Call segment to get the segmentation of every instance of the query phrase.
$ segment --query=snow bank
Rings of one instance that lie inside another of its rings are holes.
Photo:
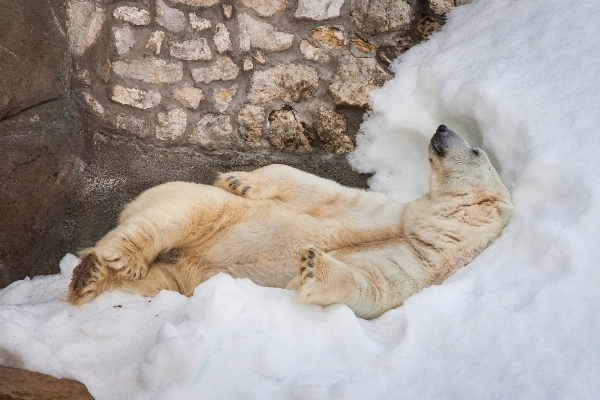
[[[406,202],[426,191],[428,168],[425,148],[437,125],[444,123],[487,151],[513,195],[515,210],[501,237],[480,256],[441,285],[429,288],[409,298],[403,306],[373,321],[358,320],[346,306],[317,307],[298,304],[293,293],[219,275],[199,286],[190,299],[168,291],[150,299],[112,291],[79,308],[63,302],[76,257],[68,256],[61,262],[61,274],[16,282],[0,292],[0,365],[16,366],[83,381],[97,399],[398,399],[491,398],[512,399],[595,398],[600,390],[600,290],[600,227],[600,151],[598,147],[600,80],[597,76],[600,3],[550,0],[487,0],[460,7],[450,13],[446,26],[428,42],[413,48],[393,64],[397,77],[372,96],[373,113],[365,122],[351,161],[358,170],[375,172],[371,187]]]

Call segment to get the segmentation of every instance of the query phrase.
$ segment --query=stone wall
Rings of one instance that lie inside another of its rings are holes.
[[[75,59],[74,88],[80,102],[97,121],[125,135],[133,135],[159,145],[179,145],[214,153],[282,150],[300,153],[321,152],[340,154],[350,152],[354,147],[353,139],[368,103],[369,91],[380,86],[392,76],[386,66],[397,56],[441,26],[444,12],[465,0],[147,0],[135,2],[116,1],[72,0],[69,10],[69,31],[71,47]]]

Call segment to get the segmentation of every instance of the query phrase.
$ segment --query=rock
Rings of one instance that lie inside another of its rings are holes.
[[[173,98],[180,102],[184,106],[191,109],[197,109],[201,101],[205,99],[205,95],[201,89],[190,86],[184,86],[179,88],[178,88],[173,91]]]
[[[252,104],[247,104],[238,111],[237,118],[240,136],[250,142],[256,142],[260,140],[262,135],[263,125],[265,118],[265,111],[264,107]]]
[[[152,108],[160,104],[162,97],[158,91],[154,90],[147,91],[139,89],[125,87],[118,85],[112,86],[111,95],[111,100],[121,104],[130,106],[141,109],[147,109]]]
[[[162,0],[156,0],[155,7],[156,5],[156,22],[168,30],[174,32],[182,32],[186,27],[186,21],[185,14],[181,11],[177,9],[168,7]]]
[[[182,109],[178,108],[174,108],[165,113],[161,112],[157,114],[157,124],[155,128],[155,133],[157,139],[164,140],[175,140],[181,138],[185,132],[187,121],[187,113]]]
[[[275,31],[274,27],[268,23],[259,21],[252,18],[248,15],[245,13],[238,15],[240,49],[243,51],[249,51],[250,47],[254,47],[269,51],[281,51],[290,48],[294,39],[294,35],[288,33]]]
[[[191,73],[195,83],[208,83],[217,80],[228,81],[236,78],[239,72],[239,68],[229,57],[219,57],[210,65],[206,67],[202,67],[191,69]]]
[[[197,14],[193,13],[189,13],[189,17],[190,23],[192,29],[198,31],[203,31],[209,29],[212,25],[211,21],[207,19],[198,16]]]
[[[324,46],[331,49],[334,49],[343,47],[345,43],[345,38],[344,34],[342,30],[336,27],[330,26],[322,26],[312,31],[312,37]]]
[[[156,54],[156,55],[160,55],[160,53],[163,41],[165,37],[165,33],[162,31],[156,31],[154,32],[153,32],[146,45],[146,48],[150,50]]]
[[[219,3],[221,1],[219,0],[171,0],[173,3],[182,4],[193,7],[209,7]]]
[[[216,109],[220,112],[224,112],[229,106],[238,89],[238,85],[237,84],[229,88],[225,88],[215,89],[213,96],[213,101]]]
[[[326,143],[325,150],[334,154],[341,154],[351,152],[354,148],[351,138],[347,134],[347,123],[345,117],[325,107],[319,107],[313,126],[319,138]]]
[[[148,130],[145,121],[141,119],[126,115],[116,114],[116,126],[120,129],[130,132],[139,137],[144,138],[148,137]]]
[[[184,60],[212,60],[212,53],[207,40],[204,38],[197,38],[199,39],[194,39],[179,41],[171,41],[169,44],[169,52],[171,56]]]
[[[338,17],[340,14],[340,10],[345,0],[298,0],[298,5],[294,15],[297,18],[303,18],[315,20],[323,20]]]
[[[300,51],[306,59],[313,61],[322,62],[326,62],[330,61],[331,57],[327,53],[321,49],[316,45],[310,41],[305,39],[300,42]]]
[[[431,34],[441,29],[443,25],[443,21],[439,19],[432,16],[426,16],[418,21],[416,31],[417,36],[419,40],[424,41],[428,39]]]
[[[244,58],[243,60],[242,69],[245,71],[252,70],[254,67],[253,63],[251,58]]]
[[[329,89],[333,95],[336,104],[364,107],[368,107],[369,98],[369,94],[373,89],[381,87],[391,76],[380,67],[374,58],[357,58],[350,55],[346,55],[340,59],[336,73],[333,82],[329,85]]]
[[[318,74],[316,69],[311,67],[298,64],[279,64],[268,69],[255,71],[250,79],[251,87],[248,96],[248,100],[255,103],[267,103],[275,99],[279,99],[285,102],[296,102],[301,101],[313,96],[317,92],[318,86]]]
[[[266,64],[266,60],[262,52],[258,51],[256,51],[253,56],[254,60],[258,63],[262,65]]]
[[[24,400],[28,399],[43,400],[58,400],[63,399],[90,400],[94,400],[84,384],[74,380],[64,378],[58,379],[51,376],[19,369],[0,366],[0,399],[15,400]]]
[[[413,40],[410,36],[402,36],[396,39],[396,43],[384,45],[378,49],[377,54],[380,60],[388,65],[401,54],[403,53],[415,44]]]
[[[270,144],[279,149],[294,150],[306,150],[310,149],[310,145],[306,136],[306,132],[302,124],[297,117],[293,109],[289,106],[284,106],[282,109],[273,111],[269,116],[268,121],[266,138]]]
[[[102,117],[106,114],[103,107],[91,94],[87,92],[83,92],[82,95],[89,109],[91,109],[93,112]]]
[[[225,18],[225,19],[230,20],[233,14],[233,6],[229,4],[223,4],[222,7],[223,14]]]
[[[211,150],[223,150],[231,145],[231,136],[233,129],[229,115],[223,115],[208,113],[203,116],[198,123],[191,137],[192,141],[199,144],[204,147]]]
[[[150,83],[173,83],[181,81],[183,76],[183,64],[177,61],[171,62],[157,58],[145,58],[131,61],[116,61],[112,63],[112,69],[114,73],[123,77],[135,79]]]
[[[411,8],[409,3],[404,0],[352,0],[350,12],[357,27],[364,32],[371,34],[376,34],[384,32],[390,32],[409,29],[411,14]]]
[[[246,7],[251,8],[256,11],[257,14],[263,17],[268,17],[281,12],[285,10],[286,6],[286,0],[238,0],[239,3]]]
[[[443,15],[449,11],[453,8],[461,5],[468,4],[471,0],[428,0],[428,4],[430,9],[436,14]]]
[[[376,53],[376,47],[366,40],[356,34],[354,37],[349,40],[350,50],[353,56],[358,57],[374,57]]]
[[[115,46],[118,54],[121,56],[127,53],[134,47],[135,43],[135,38],[132,29],[130,25],[126,24],[126,25],[112,28],[112,33],[114,38]]]
[[[151,15],[147,10],[136,7],[122,6],[116,7],[113,11],[113,18],[124,21],[137,26],[142,26],[150,24],[151,20]]]
[[[226,27],[223,23],[217,23],[215,27],[215,32],[213,40],[214,40],[215,46],[218,52],[221,53],[232,50],[232,44],[229,32]]]
[[[75,0],[70,2],[67,10],[68,19],[67,23],[70,48],[73,54],[80,56],[85,52],[85,50],[97,40],[105,19],[105,12],[103,8],[96,4],[90,1],[79,1]]]

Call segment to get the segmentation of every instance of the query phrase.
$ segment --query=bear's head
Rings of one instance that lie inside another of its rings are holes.
[[[506,207],[508,212],[512,207],[510,195],[490,161],[486,153],[478,148],[472,148],[454,132],[444,125],[440,125],[430,141],[429,156],[431,167],[429,195],[433,201],[450,198],[457,198],[470,199],[474,202],[491,201]]]

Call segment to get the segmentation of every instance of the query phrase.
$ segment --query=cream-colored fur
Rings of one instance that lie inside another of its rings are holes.
[[[401,204],[381,194],[344,187],[334,182],[282,165],[272,165],[250,172],[234,172],[221,175],[214,186],[182,182],[171,182],[147,190],[125,208],[116,227],[91,248],[81,252],[82,262],[74,271],[68,300],[75,304],[85,303],[105,290],[120,289],[153,297],[162,289],[175,290],[189,296],[199,283],[221,272],[240,278],[248,278],[260,285],[297,290],[302,301],[323,305],[345,303],[360,317],[373,318],[402,304],[407,297],[427,286],[439,283],[478,254],[497,237],[505,224],[512,208],[509,194],[482,150],[471,148],[449,129],[441,125],[430,143],[429,153],[432,169],[429,193],[411,203]]]

